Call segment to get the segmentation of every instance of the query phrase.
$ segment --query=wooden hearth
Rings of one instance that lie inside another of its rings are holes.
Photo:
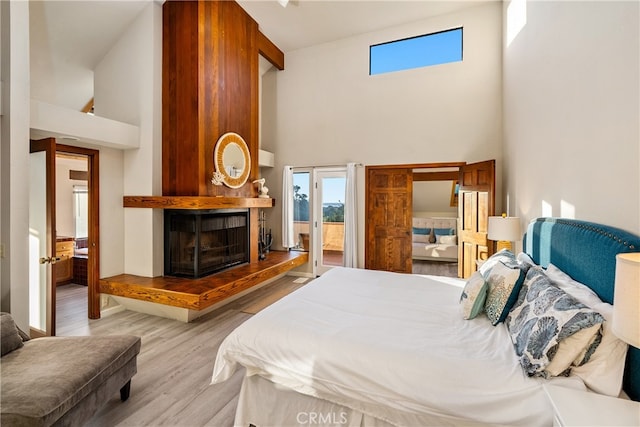
[[[198,311],[203,310],[276,276],[283,274],[292,269],[308,262],[308,252],[297,252],[271,251],[265,260],[253,262],[236,267],[205,277],[197,279],[190,279],[164,276],[151,278],[127,274],[123,274],[99,280],[101,293]]]

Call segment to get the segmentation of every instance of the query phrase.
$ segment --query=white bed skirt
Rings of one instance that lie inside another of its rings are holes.
[[[297,426],[342,427],[391,427],[399,425],[414,426],[486,426],[476,423],[455,421],[433,417],[432,421],[428,422],[423,414],[418,417],[398,411],[394,418],[407,422],[398,424],[385,421],[353,409],[325,400],[298,393],[283,386],[274,383],[257,375],[244,377],[241,389],[234,423],[235,427],[269,427],[278,426],[282,427]]]

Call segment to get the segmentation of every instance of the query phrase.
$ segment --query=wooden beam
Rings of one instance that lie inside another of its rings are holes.
[[[72,180],[77,180],[88,181],[88,171],[70,170],[69,171],[69,179]]]
[[[280,70],[284,70],[284,53],[262,33],[263,32],[258,31],[258,38],[257,42],[258,46],[258,50],[261,55],[277,68]]]
[[[420,181],[453,181],[458,180],[459,172],[457,171],[452,171],[448,172],[413,172],[413,182]]]
[[[83,113],[87,113],[91,111],[93,109],[94,105],[94,98],[91,98],[83,108],[82,108],[81,112]]]

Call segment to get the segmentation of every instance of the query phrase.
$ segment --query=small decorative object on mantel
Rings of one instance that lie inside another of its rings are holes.
[[[267,198],[271,197],[268,194],[269,189],[268,188],[265,184],[265,178],[260,178],[262,179],[255,180],[253,181],[254,185],[256,182],[258,185],[258,189],[259,193],[258,197],[261,198]]]
[[[211,182],[213,185],[217,185],[218,186],[223,184],[224,182],[224,175],[221,173],[217,171],[214,171],[212,175]]]

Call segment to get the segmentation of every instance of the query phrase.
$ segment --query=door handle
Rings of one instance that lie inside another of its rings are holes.
[[[59,257],[42,257],[38,260],[40,264],[44,264],[49,263],[54,264],[61,260],[61,258]]]

